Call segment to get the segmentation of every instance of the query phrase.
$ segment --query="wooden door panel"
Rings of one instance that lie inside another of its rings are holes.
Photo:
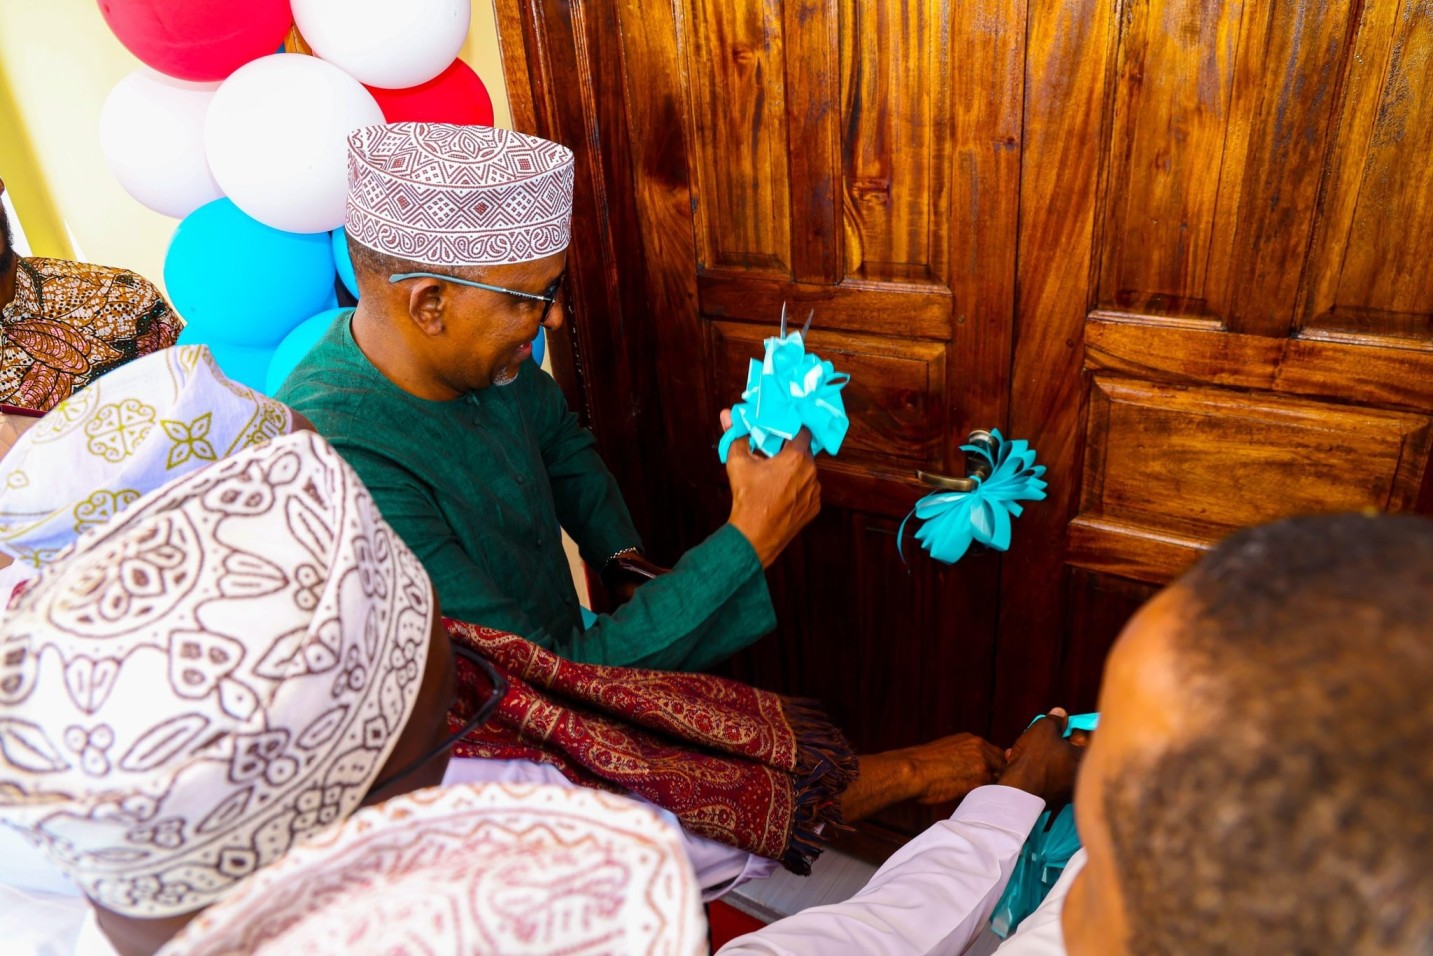
[[[942,28],[954,12],[946,2],[871,3],[866,0],[840,0],[837,19],[840,52],[841,146],[842,165],[840,185],[844,229],[844,275],[848,278],[932,285],[948,289],[951,156],[953,135],[949,84],[938,81],[951,73],[951,32]]]
[[[690,62],[679,107],[688,118],[688,169],[697,252],[698,321],[706,331],[704,359],[715,402],[733,403],[785,303],[796,324],[816,310],[810,345],[853,377],[844,394],[851,427],[839,459],[821,458],[824,514],[771,573],[779,633],[734,660],[733,672],[756,683],[823,700],[860,750],[886,749],[962,729],[983,729],[989,716],[998,561],[939,569],[917,552],[908,570],[897,555],[895,529],[923,490],[913,472],[964,467],[953,383],[986,381],[1008,370],[1008,327],[996,318],[973,369],[952,346],[957,318],[952,276],[978,266],[976,230],[1004,225],[979,212],[982,200],[1013,218],[1015,205],[971,182],[961,233],[953,229],[956,152],[993,154],[997,148],[986,139],[956,141],[954,62],[953,6],[946,0],[871,5],[861,0],[723,3],[681,0],[675,40]],[[905,806],[866,826],[867,837],[891,846],[930,823],[941,810]],[[969,315],[989,292],[970,284]],[[963,238],[961,263],[952,262],[954,244]],[[712,453],[689,442],[688,457]],[[1009,274],[995,279],[1008,295]],[[993,417],[968,427],[999,425]]]
[[[1198,383],[1370,405],[1422,409],[1433,408],[1433,352],[1373,347],[1358,347],[1310,338],[1274,338],[1150,324],[1120,316],[1092,314],[1085,335],[1086,358],[1091,367],[1171,382]]]
[[[1182,571],[1204,550],[1236,529],[1292,515],[1366,509],[1397,511],[1414,508],[1426,479],[1431,419],[1426,415],[1149,382],[1098,375],[1092,381],[1081,504],[1071,528],[1070,565],[1160,584]]]
[[[1433,99],[1426,91],[1433,65],[1433,3],[1416,1],[1399,4],[1367,4],[1359,30],[1331,161],[1327,198],[1311,263],[1312,284],[1301,315],[1308,332],[1338,338],[1377,335],[1406,340],[1400,344],[1427,348],[1433,340],[1433,219]]]
[[[1354,4],[1347,0],[1323,4],[1188,0],[1127,0],[1119,27],[1114,61],[1108,68],[1112,99],[1097,250],[1101,265],[1095,305],[1153,316],[1209,317],[1244,331],[1285,335],[1292,327],[1302,258],[1307,251],[1319,185],[1318,171],[1336,122],[1335,102]]]
[[[1080,517],[1101,518],[1163,534],[1214,541],[1239,528],[1290,515],[1367,509],[1406,510],[1416,502],[1426,466],[1430,421],[1426,415],[1354,407],[1205,388],[1193,388],[1096,375],[1092,383]]]
[[[693,0],[678,24],[677,44],[688,49],[690,114],[697,127],[692,155],[699,269],[790,276],[792,269],[791,242],[792,208],[787,156],[791,153],[784,83],[770,80],[785,73],[785,58],[782,4],[776,0]]]
[[[559,377],[588,415],[656,558],[671,561],[724,518],[723,473],[714,453],[716,410],[735,401],[785,302],[797,324],[815,307],[812,346],[854,376],[845,396],[853,424],[841,457],[820,459],[825,511],[770,572],[780,631],[732,664],[753,683],[820,698],[865,750],[967,728],[1007,740],[1048,705],[1091,706],[1107,646],[1136,606],[1235,526],[1301,511],[1356,507],[1433,510],[1433,257],[1433,85],[1433,0],[880,0],[497,0],[513,100],[534,131],[571,145],[579,157],[571,269],[576,331],[553,343]],[[913,470],[961,471],[966,433],[994,426],[1030,442],[1049,469],[1050,498],[1027,507],[1008,554],[968,557],[952,569],[896,557],[895,527],[922,491]],[[907,807],[878,820],[877,834],[898,838],[933,817]]]
[[[952,339],[952,297],[937,290],[917,291],[887,284],[847,282],[837,285],[754,279],[750,277],[704,273],[697,279],[704,316],[713,319],[737,319],[758,323],[771,330],[784,305],[799,324],[813,308],[820,320],[813,326],[819,330],[835,329],[944,340]]]
[[[1247,118],[1235,112],[1234,84],[1240,59],[1258,54],[1243,32],[1245,2],[1211,4],[1203,0],[1134,0],[1126,4],[1114,70],[1114,93],[1107,172],[1109,180],[1103,219],[1106,238],[1101,255],[1100,303],[1107,306],[1156,308],[1163,313],[1207,314],[1219,310],[1229,263],[1228,228],[1236,210],[1228,196],[1237,193],[1238,176],[1223,173],[1241,168],[1244,138],[1238,134]]]
[[[1097,265],[1086,277],[1070,270],[1056,295],[1068,341],[1083,342],[1082,375],[1069,365],[1021,393],[1020,371],[1056,354],[1048,311],[1019,305],[1014,417],[1053,411],[1057,420],[1032,421],[1034,442],[1051,462],[1053,510],[1034,519],[1066,542],[1062,559],[1020,553],[1005,564],[995,726],[1014,729],[1041,700],[1085,693],[1107,628],[1092,627],[1091,581],[1166,582],[1232,529],[1293,514],[1362,508],[1406,510],[1430,505],[1430,285],[1433,269],[1403,242],[1421,238],[1432,214],[1424,156],[1433,138],[1433,93],[1414,88],[1411,76],[1425,77],[1432,46],[1426,4],[1125,0],[1105,48],[1095,33],[1079,49],[1077,94],[1108,90],[1105,148],[1097,163],[1084,162],[1069,179],[1101,182],[1091,231],[1076,238]],[[1027,133],[1022,254],[1043,266],[1057,228],[1083,227],[1084,194],[1042,193],[1044,168]],[[1045,101],[1027,99],[1026,129],[1040,131],[1045,116],[1071,136],[1070,119]],[[1045,674],[1014,670],[1039,645],[1047,652]],[[1039,57],[1026,83],[1036,88],[1049,67]],[[1025,582],[1054,574],[1065,586],[1051,589]],[[1042,296],[1053,277],[1044,268],[1031,291]],[[1073,38],[1056,37],[1053,50],[1067,49]],[[1043,337],[1025,348],[1024,329]]]
[[[844,465],[891,472],[905,466],[912,472],[941,457],[946,439],[943,410],[946,402],[946,349],[943,343],[869,335],[812,331],[808,341],[815,351],[852,377],[842,394],[851,423],[838,460]],[[763,340],[775,333],[771,326],[714,321],[709,325],[718,394],[739,396],[747,384],[749,363],[762,352]]]
[[[1232,238],[1230,281],[1221,315],[1229,331],[1278,337],[1289,335],[1295,326],[1296,306],[1305,277],[1303,268],[1319,208],[1325,166],[1328,159],[1341,96],[1348,91],[1345,83],[1356,14],[1368,4],[1354,0],[1274,0],[1264,4],[1248,3],[1261,31],[1245,71],[1236,82],[1235,97],[1247,105],[1248,122],[1240,134],[1248,138],[1242,168],[1230,169],[1239,182],[1238,219]]]

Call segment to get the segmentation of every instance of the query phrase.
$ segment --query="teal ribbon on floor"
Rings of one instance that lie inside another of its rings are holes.
[[[831,364],[806,350],[802,333],[798,331],[766,339],[764,358],[750,362],[747,385],[740,402],[731,409],[732,425],[723,436],[718,448],[720,460],[725,464],[732,441],[749,435],[750,445],[771,457],[804,426],[812,435],[811,450],[814,455],[823,451],[834,456],[838,451],[850,425],[840,390],[849,382],[849,374],[836,372]]]
[[[1046,498],[1045,466],[1035,464],[1036,452],[1023,440],[1007,441],[996,428],[990,433],[995,442],[994,455],[981,446],[965,445],[962,450],[979,454],[992,464],[991,473],[971,492],[939,491],[923,497],[902,522],[898,534],[898,550],[903,560],[903,531],[912,516],[923,522],[914,536],[934,559],[953,565],[966,554],[973,542],[1004,552],[1010,545],[1013,519],[1024,513],[1020,501],[1037,501]]]

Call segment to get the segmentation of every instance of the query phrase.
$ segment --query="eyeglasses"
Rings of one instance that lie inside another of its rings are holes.
[[[436,757],[447,752],[472,730],[486,722],[492,715],[508,691],[508,683],[490,662],[477,652],[454,641],[451,645],[453,655],[464,660],[483,671],[491,684],[492,690],[488,698],[478,709],[475,715],[440,745],[396,771],[384,777],[369,789],[370,794],[377,793],[397,780],[415,771]]]
[[[428,272],[416,272],[392,274],[389,278],[390,284],[414,278],[433,278],[528,300],[540,301],[545,303],[539,324],[545,323],[547,317],[560,292],[566,273],[565,268],[550,285],[540,294],[530,293],[464,279],[453,276]]]

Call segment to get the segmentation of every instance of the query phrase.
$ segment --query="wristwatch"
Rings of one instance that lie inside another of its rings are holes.
[[[629,548],[617,552],[607,559],[599,575],[609,598],[618,603],[627,596],[622,592],[627,588],[634,589],[647,581],[668,573],[670,569],[662,567],[646,559],[637,548]]]

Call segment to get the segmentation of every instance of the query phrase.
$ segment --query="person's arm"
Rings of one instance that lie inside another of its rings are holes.
[[[807,909],[729,943],[719,951],[722,956],[821,956],[831,953],[870,953],[891,956],[961,952],[980,933],[1005,887],[1023,845],[1045,805],[1039,797],[1009,787],[989,786],[972,790],[949,820],[935,824],[891,857],[856,895],[846,902]]]
[[[1022,847],[1044,808],[1069,793],[1078,763],[1079,749],[1063,738],[1066,714],[1058,708],[1029,728],[1013,746],[1000,785],[980,787],[970,793],[950,819],[934,825],[890,858],[859,893],[846,902],[808,909],[731,942],[719,952],[728,956],[814,956],[831,952],[879,953],[883,956],[915,956],[962,953],[981,932],[1005,888]]]
[[[579,423],[554,380],[539,369],[523,369],[522,375],[530,378],[528,404],[552,491],[559,522],[577,544],[583,560],[599,573],[610,556],[628,549],[641,549],[641,541],[616,481],[597,452],[593,435]]]
[[[529,371],[531,391],[527,397],[552,487],[560,523],[577,542],[585,560],[599,572],[612,555],[627,547],[641,546],[617,485],[596,452],[592,435],[578,424],[553,380],[541,371]],[[736,441],[729,450],[726,468],[734,499],[729,520],[748,540],[763,568],[770,566],[794,538],[820,511],[820,487],[810,448],[811,435],[804,429],[773,458],[751,452],[746,438]],[[730,410],[722,411],[722,428],[730,427]]]
[[[639,588],[634,598],[611,615],[601,615],[594,627],[555,635],[543,628],[466,553],[431,494],[398,463],[366,449],[345,446],[340,449],[367,486],[383,516],[423,564],[438,593],[441,610],[447,616],[523,636],[567,659],[585,663],[664,669],[703,669],[773,629],[775,622],[761,564],[743,534],[726,525],[684,556],[670,573]]]
[[[744,535],[730,524],[723,526],[697,546],[687,551],[669,573],[642,584],[614,613],[599,615],[594,624],[571,641],[570,651],[554,648],[560,654],[579,661],[656,669],[700,671],[715,665],[774,629],[776,621],[762,565]]]

